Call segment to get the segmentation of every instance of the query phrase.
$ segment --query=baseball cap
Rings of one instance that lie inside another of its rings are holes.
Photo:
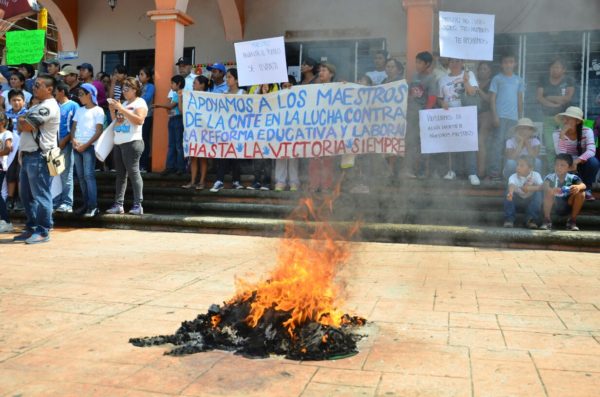
[[[96,105],[98,105],[97,96],[97,90],[95,86],[89,83],[83,83],[85,84],[81,84],[79,88],[85,91],[90,94],[92,98],[92,102]]]
[[[93,66],[89,63],[83,63],[77,67],[78,70],[82,69],[86,69],[93,73]]]
[[[60,66],[60,61],[58,59],[54,58],[43,62],[43,64],[47,66],[48,65],[52,64],[53,65]]]
[[[192,63],[190,58],[188,57],[180,57],[175,65],[178,66],[182,64],[185,65],[191,65]]]
[[[76,67],[71,65],[69,65],[64,67],[63,67],[61,71],[59,73],[60,75],[65,76],[71,74],[79,74],[79,73]]]
[[[222,71],[224,73],[226,73],[226,68],[223,64],[219,63],[215,63],[215,64],[208,66],[207,65],[207,70],[211,71],[214,69]]]

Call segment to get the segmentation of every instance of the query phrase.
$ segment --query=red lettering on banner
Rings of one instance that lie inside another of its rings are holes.
[[[303,158],[307,156],[307,145],[310,143],[306,141],[302,141],[304,142],[295,142],[292,148],[292,157],[295,158]]]
[[[334,154],[332,147],[332,142],[327,140],[326,140],[324,141],[323,142],[323,150],[322,154],[323,156],[327,155],[331,155]]]
[[[208,155],[209,158],[216,158],[217,150],[217,146],[216,144],[212,144],[210,148],[210,153]]]
[[[231,143],[224,143],[220,145],[227,145],[228,145],[226,153],[221,157],[225,158],[237,158],[237,153],[233,144]],[[222,153],[223,151],[223,146],[222,147]]]
[[[323,149],[323,144],[319,141],[314,141],[316,142],[312,142],[311,149],[311,153],[312,157],[319,157],[322,155]]]
[[[344,141],[336,141],[335,153],[338,154],[346,154],[346,150],[345,143]]]
[[[252,158],[259,159],[264,157],[263,154],[261,146],[257,143],[254,143],[254,150]]]

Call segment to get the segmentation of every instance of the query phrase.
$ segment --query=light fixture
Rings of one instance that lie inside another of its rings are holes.
[[[111,8],[112,11],[114,11],[114,9],[116,6],[116,4],[117,0],[108,0],[108,4]]]

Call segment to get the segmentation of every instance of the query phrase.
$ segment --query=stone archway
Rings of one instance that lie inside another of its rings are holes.
[[[59,33],[58,38],[58,49],[64,51],[75,51],[77,47],[78,17],[78,0],[43,0],[39,3],[44,6],[48,11],[54,22],[57,27]]]

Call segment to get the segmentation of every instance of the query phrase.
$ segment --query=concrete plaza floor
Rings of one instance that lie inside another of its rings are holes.
[[[253,360],[218,351],[179,357],[163,356],[168,347],[137,348],[127,343],[130,337],[174,333],[182,320],[191,320],[210,305],[232,297],[235,277],[250,273],[259,277],[273,265],[279,240],[253,237],[85,229],[54,231],[51,243],[34,246],[4,244],[10,236],[0,235],[0,397],[9,396],[361,396],[557,396],[600,396],[600,254],[521,250],[502,250],[399,244],[353,244],[353,256],[340,275],[346,286],[345,310],[370,319],[358,356],[335,361],[300,363],[279,358]]]

